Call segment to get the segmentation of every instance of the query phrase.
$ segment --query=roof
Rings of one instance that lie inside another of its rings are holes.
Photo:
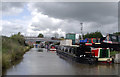
[[[77,34],[75,33],[66,33],[69,34]]]

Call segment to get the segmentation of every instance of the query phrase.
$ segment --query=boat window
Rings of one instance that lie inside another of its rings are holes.
[[[120,36],[118,36],[118,40],[120,43]]]
[[[69,51],[67,50],[69,49],[65,48],[65,52]]]
[[[96,43],[96,39],[93,39],[93,42]]]
[[[71,48],[69,48],[69,53],[71,53]]]
[[[103,58],[107,58],[109,54],[108,55],[108,50],[106,49],[101,49],[100,53],[100,57]]]
[[[64,47],[63,46],[61,50],[64,51]]]
[[[111,38],[113,42],[117,42],[117,36],[111,36]]]
[[[72,47],[71,50],[72,54],[74,50],[73,49]]]
[[[89,43],[91,43],[91,39],[89,39]]]
[[[75,54],[75,48],[72,48],[72,53]]]

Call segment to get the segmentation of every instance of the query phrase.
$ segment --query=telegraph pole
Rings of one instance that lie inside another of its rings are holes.
[[[83,41],[83,23],[80,23],[81,27],[81,38]]]

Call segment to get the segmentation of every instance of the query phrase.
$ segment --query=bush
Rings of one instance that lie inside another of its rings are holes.
[[[27,50],[31,47],[29,47],[25,46],[25,41],[23,36],[18,33],[19,34],[14,35],[10,37],[2,36],[2,58],[3,62],[2,60],[2,66],[3,70],[7,68],[12,65],[12,61],[13,62],[16,60],[21,59],[23,55],[26,51]]]
[[[120,53],[119,51],[112,51],[111,50],[110,55],[113,56],[118,53]]]
[[[8,68],[11,64],[11,56],[8,54],[4,54],[3,52],[2,57],[2,68]]]
[[[88,33],[83,36],[84,40],[86,38],[102,38],[104,36],[100,33],[102,32],[95,31],[97,32]]]

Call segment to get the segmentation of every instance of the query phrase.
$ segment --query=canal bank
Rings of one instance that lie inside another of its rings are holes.
[[[118,64],[102,64],[94,65],[82,64],[67,60],[64,59],[59,57],[55,52],[50,52],[43,48],[44,49],[37,48],[33,48],[31,49],[27,52],[24,55],[22,61],[18,64],[13,66],[6,71],[5,75],[118,75],[118,68],[120,65]]]
[[[8,62],[8,57],[6,55],[7,58],[5,60],[4,56],[5,58],[5,55],[3,55],[3,59],[2,63],[3,61],[2,66],[2,73],[4,76],[5,71],[13,66],[17,64],[19,64],[19,61],[20,63],[23,58],[23,55],[32,48],[30,47],[26,46],[28,47],[24,47],[26,48],[22,51],[21,55],[17,56],[12,59],[9,54],[9,60]]]
[[[5,70],[9,68],[17,62],[15,61],[17,61],[23,58],[23,56],[25,53],[25,52],[29,51],[29,50],[31,47],[27,45],[25,45],[24,41],[25,41],[23,36],[19,34],[15,34],[17,35],[14,35],[10,37],[2,36],[2,72],[6,71]]]

